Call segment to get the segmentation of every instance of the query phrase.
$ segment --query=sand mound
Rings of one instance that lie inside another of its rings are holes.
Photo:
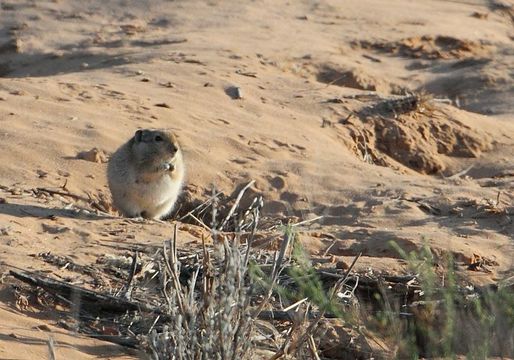
[[[454,100],[455,104],[460,107],[475,112],[485,114],[495,114],[508,112],[513,105],[511,100],[514,79],[506,74],[503,70],[513,66],[505,63],[499,64],[489,59],[479,58],[477,59],[468,59],[459,61],[447,67],[446,71],[439,71],[436,77],[428,81],[423,85],[423,89],[439,97],[447,97]]]
[[[429,108],[429,103],[414,95],[391,100],[386,100],[365,108],[360,113],[360,118],[350,118],[344,122],[354,142],[351,147],[355,154],[371,163],[398,168],[398,163],[423,174],[437,174],[445,171],[450,158],[477,158],[481,153],[492,149],[492,139],[486,134],[477,132],[455,119],[441,107]]]
[[[394,41],[382,41],[358,40],[352,41],[353,49],[361,52],[362,56],[373,60],[376,64],[391,63],[398,61],[404,62],[405,73],[400,76],[388,72],[387,82],[400,84],[413,90],[425,91],[437,97],[451,99],[455,106],[471,111],[483,114],[492,114],[511,113],[513,102],[508,100],[512,97],[513,79],[508,74],[508,69],[512,68],[514,59],[512,55],[511,47],[508,42],[486,37],[470,40],[462,36],[430,35],[423,35],[410,37]],[[412,82],[403,83],[404,79],[415,79],[415,88]],[[369,51],[373,52],[373,56],[368,55]]]
[[[382,77],[373,74],[361,68],[356,68],[348,70],[343,67],[332,64],[321,64],[317,73],[316,76],[317,81],[328,84],[362,90],[371,91],[387,94],[398,94],[403,92],[402,87],[392,83],[382,76]]]
[[[485,54],[490,50],[490,46],[479,42],[459,39],[451,36],[444,36],[440,35],[436,36],[426,35],[424,36],[410,37],[398,41],[390,42],[374,42],[366,41],[354,42],[354,44],[364,49],[370,49],[400,56],[419,59],[460,59],[472,57]]]

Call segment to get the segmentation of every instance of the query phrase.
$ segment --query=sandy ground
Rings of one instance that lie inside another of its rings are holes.
[[[214,186],[228,195],[239,185],[256,179],[252,192],[264,196],[267,215],[293,217],[298,221],[324,216],[301,230],[299,237],[313,257],[321,257],[335,240],[325,257],[330,261],[349,261],[360,252],[364,253],[356,269],[402,273],[407,265],[390,245],[391,239],[409,252],[427,244],[442,265],[446,253],[455,255],[460,275],[473,284],[489,284],[512,276],[514,188],[514,35],[512,3],[488,1],[329,0],[315,1],[136,1],[8,0],[0,4],[0,272],[15,268],[46,270],[66,278],[66,270],[44,263],[36,254],[43,252],[69,256],[80,264],[92,264],[100,254],[121,252],[117,245],[130,242],[160,244],[172,231],[173,223],[134,223],[121,218],[81,211],[92,207],[69,197],[36,195],[33,189],[40,187],[56,189],[64,185],[72,194],[108,198],[105,173],[106,163],[77,159],[77,153],[97,148],[109,155],[139,128],[162,127],[176,130],[187,159],[187,193],[191,199],[203,200]],[[49,333],[55,338],[59,358],[128,358],[132,356],[113,345],[75,335],[57,326],[54,318],[29,311],[19,311],[6,276],[0,300],[0,359],[46,359]],[[382,102],[410,91],[422,91],[434,98],[416,109],[409,103]],[[181,244],[199,242],[200,226],[180,225]],[[466,269],[472,259],[480,258],[484,265],[478,272]],[[244,98],[235,100],[232,87],[239,87]]]

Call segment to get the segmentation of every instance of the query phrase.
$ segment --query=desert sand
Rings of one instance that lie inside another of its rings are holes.
[[[460,277],[474,286],[494,283],[513,276],[514,146],[514,8],[512,3],[481,0],[443,1],[322,0],[318,1],[139,1],[7,0],[0,3],[0,273],[14,268],[44,271],[65,280],[74,273],[45,262],[38,254],[46,252],[68,257],[78,264],[94,264],[99,255],[123,253],[123,243],[159,244],[171,234],[174,221],[134,223],[111,211],[105,171],[107,157],[139,128],[169,128],[175,130],[184,149],[187,166],[187,183],[182,205],[206,199],[213,186],[227,196],[251,180],[256,180],[250,193],[263,195],[265,215],[295,222],[322,217],[302,227],[298,236],[313,258],[349,262],[362,251],[356,270],[403,274],[407,264],[390,245],[391,240],[410,252],[427,244],[441,264],[447,253],[455,256]],[[58,359],[139,358],[115,345],[81,336],[58,326],[56,315],[39,312],[34,305],[17,305],[11,278],[4,275],[0,299],[0,359],[47,359],[49,335],[53,335]],[[194,223],[178,225],[183,247],[198,244],[204,229]],[[412,98],[410,102],[392,101],[412,92],[422,92],[427,99]],[[41,187],[76,194],[76,198],[34,190]],[[79,153],[97,148],[99,155],[81,160]],[[473,271],[467,268],[477,257],[483,266]]]

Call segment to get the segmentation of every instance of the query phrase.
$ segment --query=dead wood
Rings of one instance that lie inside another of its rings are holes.
[[[31,272],[10,270],[9,274],[17,279],[33,286],[40,287],[48,292],[57,294],[69,299],[79,299],[83,305],[88,305],[93,306],[98,310],[122,313],[128,311],[143,311],[160,314],[161,310],[142,303],[135,302],[126,300],[122,298],[100,293],[73,285],[64,282],[39,275]]]

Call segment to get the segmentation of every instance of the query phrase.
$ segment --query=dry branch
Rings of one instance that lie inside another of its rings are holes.
[[[49,292],[58,294],[68,299],[80,299],[82,304],[88,304],[100,310],[122,313],[128,311],[144,311],[157,314],[161,314],[160,310],[142,303],[134,302],[117,297],[100,293],[73,285],[64,282],[39,275],[31,272],[10,270],[9,274],[17,279],[33,286],[40,287]]]
[[[219,231],[221,231],[230,218],[234,215],[235,211],[239,205],[240,202],[243,196],[247,189],[251,187],[255,182],[255,180],[252,180],[240,191],[234,203],[226,217],[222,222],[218,228]]]

